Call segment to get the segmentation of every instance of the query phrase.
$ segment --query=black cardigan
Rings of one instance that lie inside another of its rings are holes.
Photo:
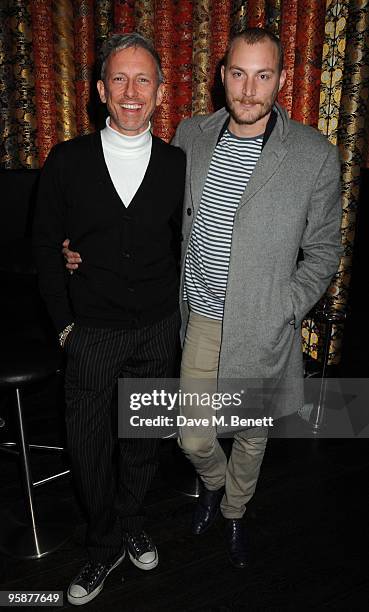
[[[86,326],[128,328],[145,326],[161,319],[175,311],[178,305],[178,258],[185,175],[185,154],[178,148],[172,146],[153,136],[151,156],[144,179],[128,208],[124,206],[112,183],[104,158],[100,133],[95,133],[58,144],[51,150],[41,174],[34,226],[34,248],[39,277],[40,289],[58,333],[73,321]],[[71,241],[70,248],[81,253],[82,261],[77,272],[72,275],[67,274],[61,253],[62,243],[67,236]]]

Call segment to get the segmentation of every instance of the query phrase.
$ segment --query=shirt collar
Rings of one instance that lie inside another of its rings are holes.
[[[128,136],[119,132],[110,126],[110,117],[107,117],[106,122],[106,126],[102,131],[105,144],[110,148],[129,151],[139,151],[146,148],[151,142],[152,137],[151,132],[151,122],[146,130],[139,134],[132,136]]]
[[[277,113],[273,108],[270,115],[264,132],[263,139],[262,147],[263,149],[270,136],[275,126],[277,119]],[[221,129],[217,141],[217,145],[228,128],[230,120],[230,116],[228,116]]]

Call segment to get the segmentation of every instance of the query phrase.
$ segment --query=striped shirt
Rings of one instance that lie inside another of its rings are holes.
[[[263,141],[263,135],[251,138],[238,138],[226,129],[215,148],[203,191],[200,206],[193,227],[186,257],[185,270],[184,299],[188,300],[190,310],[196,313],[213,319],[222,320],[227,283],[234,218],[239,202],[260,155]]]

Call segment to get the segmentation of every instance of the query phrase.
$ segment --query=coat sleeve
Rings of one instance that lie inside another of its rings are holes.
[[[291,294],[295,317],[295,326],[298,327],[307,313],[321,297],[327,288],[332,277],[337,270],[343,250],[341,243],[341,220],[342,214],[339,153],[337,147],[330,146],[325,160],[321,168],[312,194],[304,233],[302,238],[301,247],[304,256],[291,280]]]
[[[57,146],[50,153],[41,173],[33,229],[33,248],[38,274],[40,291],[57,331],[61,331],[72,322],[74,318],[69,301],[67,285],[68,281],[67,274],[61,252],[63,241],[67,235],[65,224],[66,208],[60,178],[60,157]]]

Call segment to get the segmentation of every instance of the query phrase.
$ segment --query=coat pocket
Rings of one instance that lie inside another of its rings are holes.
[[[279,344],[295,329],[295,318],[290,284],[289,280],[281,280],[279,286],[279,295],[278,306],[276,303],[276,310],[278,310],[278,315],[275,320],[279,320],[278,327],[273,328],[275,332],[272,343],[275,348]]]
[[[286,281],[280,284],[280,293],[281,307],[282,311],[285,315],[285,320],[291,325],[295,325],[295,316],[293,303],[292,298],[291,286],[289,281]]]

